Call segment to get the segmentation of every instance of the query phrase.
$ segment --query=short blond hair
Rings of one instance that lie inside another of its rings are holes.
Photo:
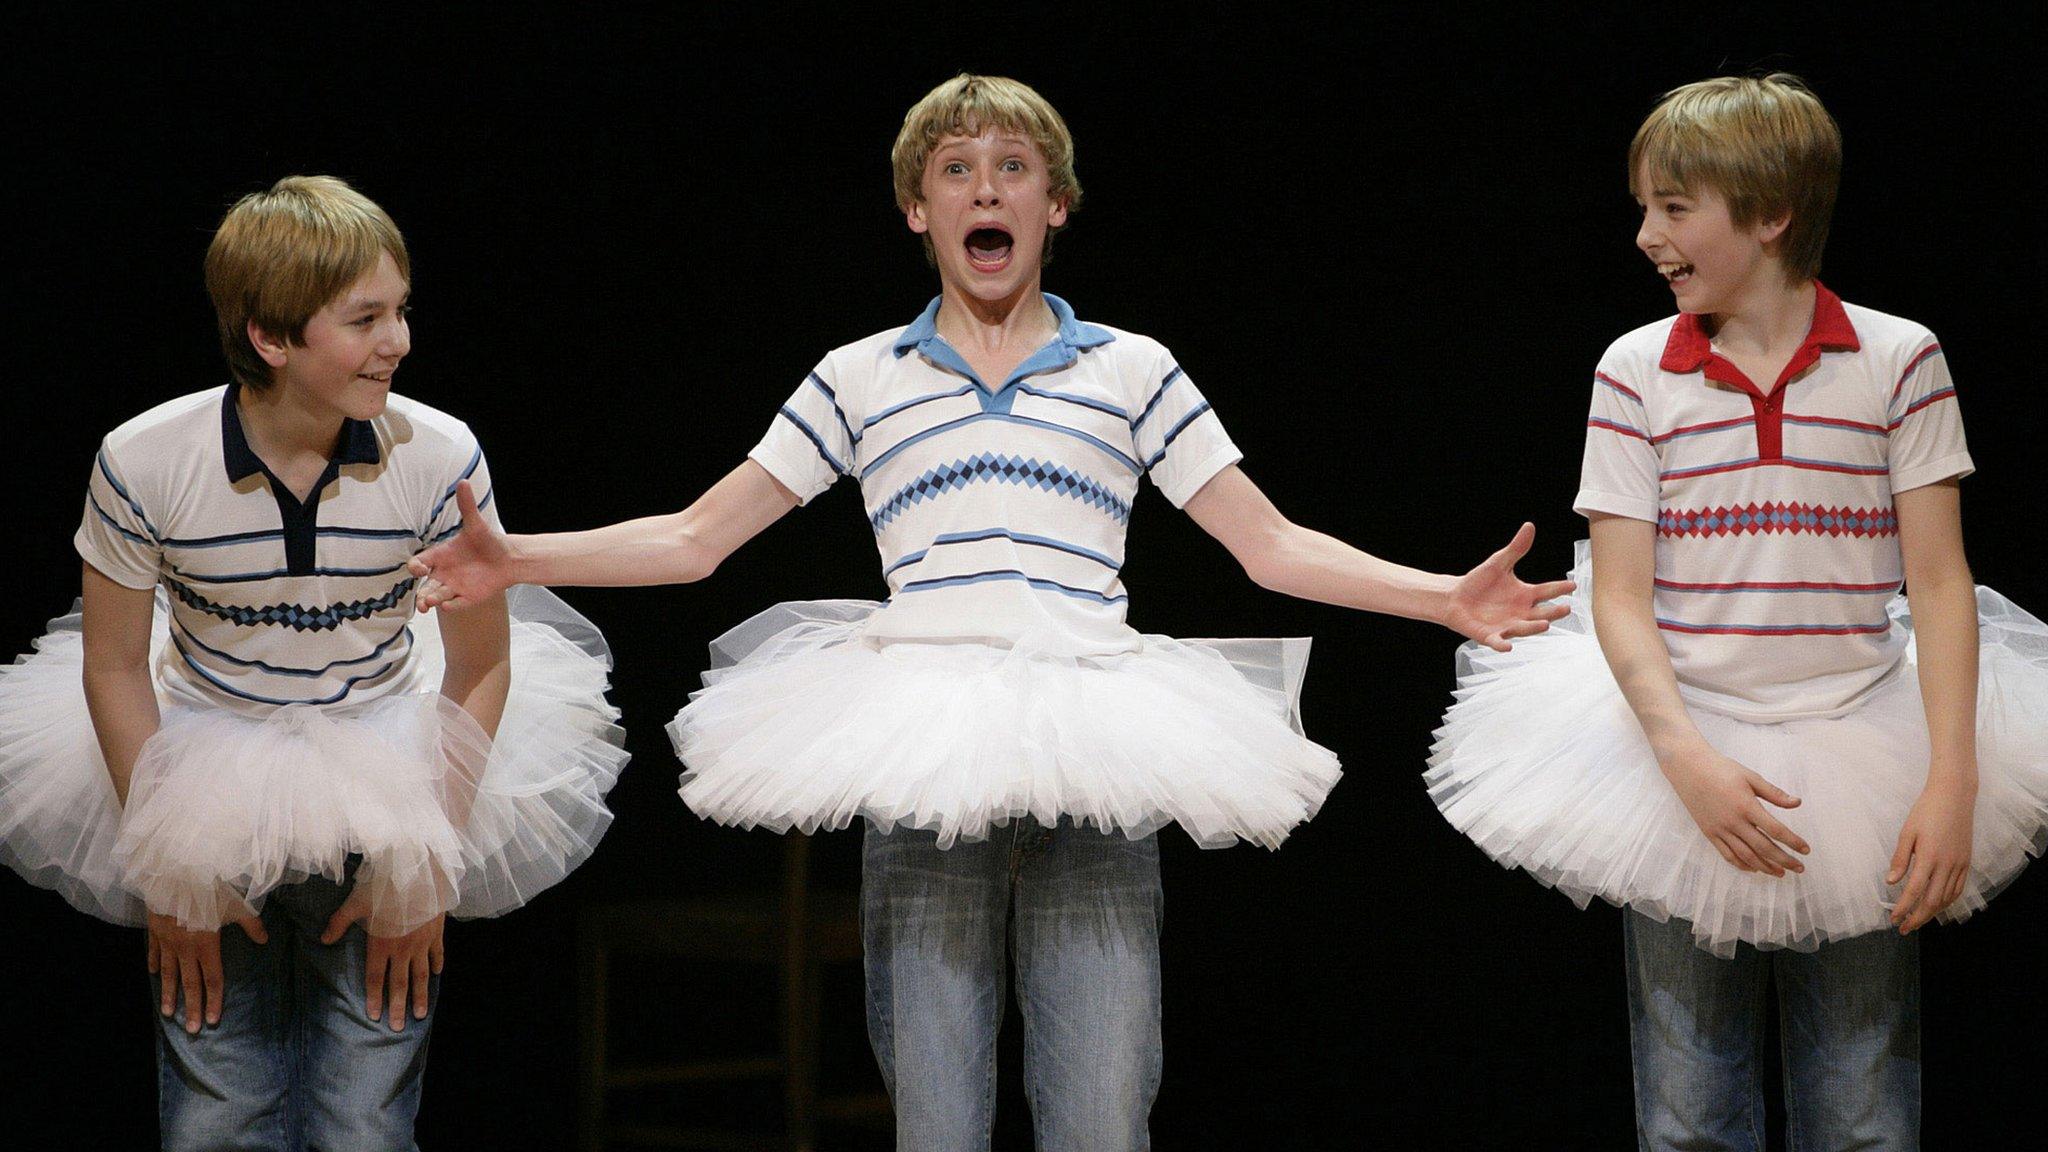
[[[1074,168],[1074,140],[1063,119],[1044,97],[1027,85],[1013,79],[963,73],[933,88],[909,110],[891,152],[897,208],[906,211],[924,200],[922,182],[927,161],[942,139],[954,136],[973,137],[992,128],[1022,133],[1036,145],[1048,164],[1051,200],[1063,204],[1070,214],[1078,208],[1083,195]]]
[[[1760,77],[1722,77],[1689,84],[1666,93],[1635,134],[1628,153],[1628,177],[1632,190],[1646,167],[1656,186],[1683,192],[1707,185],[1726,200],[1732,221],[1739,227],[1790,216],[1780,240],[1781,260],[1789,276],[1798,281],[1817,277],[1839,184],[1842,146],[1838,125],[1802,80],[1784,72]]]
[[[253,347],[246,330],[251,321],[268,334],[298,345],[312,317],[377,265],[380,255],[389,252],[401,276],[410,281],[409,256],[401,233],[385,210],[338,178],[326,176],[287,176],[265,191],[245,195],[227,212],[210,243],[205,259],[205,284],[214,305],[223,352],[235,381],[257,391],[272,384],[271,369]]]

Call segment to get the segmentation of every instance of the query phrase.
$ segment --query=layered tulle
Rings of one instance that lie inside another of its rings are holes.
[[[785,830],[842,827],[855,819],[936,831],[941,845],[986,837],[990,829],[1027,814],[1048,825],[1060,818],[1137,837],[1176,822],[1201,845],[1224,846],[1243,839],[1273,847],[1316,812],[1341,772],[1335,755],[1300,734],[1298,696],[1307,640],[1184,641],[1145,635],[1137,652],[1084,659],[976,643],[873,643],[862,636],[862,623],[877,605],[859,600],[777,605],[713,642],[714,669],[668,729],[685,766],[680,794],[696,813],[722,823]]]
[[[550,593],[521,587],[512,593],[512,682],[495,741],[461,708],[432,690],[401,693],[352,707],[282,707],[260,718],[172,704],[136,761],[125,810],[116,802],[80,690],[81,648],[76,615],[55,622],[34,653],[0,675],[0,849],[9,865],[88,912],[122,923],[139,923],[149,909],[201,928],[256,909],[272,888],[317,874],[340,880],[351,857],[361,858],[356,884],[370,897],[370,930],[395,935],[444,912],[466,917],[498,914],[525,902],[587,859],[611,819],[602,799],[627,759],[615,711],[604,698],[610,656],[595,628]],[[412,624],[424,684],[438,684],[444,656],[436,619],[422,618]],[[159,611],[158,644],[168,624]]]
[[[1438,731],[1425,780],[1443,815],[1499,863],[1524,869],[1583,906],[1595,896],[1662,918],[1688,921],[1699,945],[1725,957],[1739,942],[1803,950],[1887,927],[1901,888],[1884,884],[1903,823],[1927,780],[1929,739],[1912,647],[1902,667],[1853,711],[1839,717],[1756,724],[1695,707],[1692,715],[1708,744],[1801,799],[1800,806],[1770,812],[1811,845],[1804,872],[1777,877],[1740,870],[1721,859],[1671,788],[1609,671],[1593,633],[1589,567],[1582,548],[1572,615],[1546,634],[1520,641],[1504,655],[1470,645],[1460,650],[1457,700]],[[1980,670],[1977,745],[1979,779],[1971,866],[1966,889],[1940,918],[1956,922],[1978,911],[2048,843],[2048,628],[1996,593],[1980,587]],[[1909,626],[1902,597],[1892,613]]]

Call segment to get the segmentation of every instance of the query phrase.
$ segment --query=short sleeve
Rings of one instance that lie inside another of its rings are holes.
[[[92,468],[82,520],[73,543],[82,560],[117,583],[133,589],[150,589],[159,581],[162,551],[159,534],[132,487],[126,482],[108,447],[103,443]]]
[[[456,492],[457,486],[462,480],[469,480],[482,516],[495,528],[502,529],[495,489],[483,451],[465,427],[463,440],[451,457],[451,464],[442,472],[421,536],[427,547],[454,536],[462,527]]]
[[[1941,347],[1930,339],[1909,361],[1892,391],[1887,411],[1891,489],[1895,493],[1970,474],[1975,469],[1968,451],[1956,395]]]
[[[1587,426],[1580,489],[1574,499],[1574,511],[1586,516],[1601,513],[1654,522],[1657,518],[1660,488],[1657,451],[1650,442],[1651,431],[1647,408],[1639,390],[1624,381],[1615,366],[1604,363],[1595,375]]]
[[[850,471],[853,461],[854,436],[836,391],[828,377],[829,363],[821,363],[803,382],[780,409],[765,436],[748,454],[806,505],[839,478]]]
[[[1242,459],[1242,453],[1232,441],[1210,405],[1186,374],[1164,357],[1156,367],[1156,380],[1133,425],[1133,441],[1140,460],[1160,492],[1176,507],[1182,507],[1218,472]]]

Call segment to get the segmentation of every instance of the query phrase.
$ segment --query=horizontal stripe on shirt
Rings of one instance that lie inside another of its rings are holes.
[[[1108,596],[1096,591],[1072,586],[1048,579],[1031,576],[1015,569],[1002,569],[905,583],[898,594],[926,591],[998,580],[1022,581],[1033,587],[1106,604],[1127,602],[1128,594]]]
[[[1756,592],[1770,593],[1801,592],[1892,595],[1899,591],[1902,582],[1896,580],[1876,583],[1849,583],[1806,581],[1750,581],[1707,583],[1682,582],[1656,578],[1652,581],[1657,589],[1676,592],[1714,594]]]
[[[1697,624],[1658,617],[1657,624],[1661,630],[1698,635],[1791,636],[1836,635],[1862,635],[1887,633],[1891,627],[1891,620],[1868,624],[1830,625],[1826,624]]]

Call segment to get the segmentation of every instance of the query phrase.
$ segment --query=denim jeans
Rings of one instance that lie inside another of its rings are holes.
[[[416,1149],[413,1134],[432,1019],[408,1019],[400,1034],[367,1018],[365,975],[367,937],[359,924],[334,945],[321,945],[318,938],[350,886],[316,878],[271,892],[262,914],[269,943],[254,945],[238,927],[227,926],[220,935],[226,990],[220,1022],[190,1036],[184,1031],[182,999],[173,1019],[157,1016],[159,977],[150,975],[150,1002],[156,1021],[162,1147],[168,1152],[404,1152]],[[439,1005],[440,979],[431,978],[429,1004]]]
[[[1759,950],[1742,943],[1733,959],[1722,960],[1694,945],[1689,924],[1675,918],[1663,924],[1630,910],[1624,919],[1639,1147],[1645,1152],[1760,1152],[1765,1147],[1762,1066],[1767,984],[1775,983],[1779,1011],[1788,1152],[1845,1152],[1866,1149],[1911,1152],[1919,1147],[1920,1083],[1918,937],[1880,931],[1823,945],[1817,951]]]
[[[993,831],[988,840],[939,849],[929,831],[866,832],[862,905],[870,1038],[896,1111],[897,1147],[906,1152],[979,1152],[990,1147],[996,1092],[996,1046],[1006,999],[1006,961],[1013,957],[1024,1036],[1024,1082],[1042,1152],[1129,1152],[1150,1147],[1147,1119],[1161,1079],[1161,1003],[1158,943],[1163,914],[1156,838],[1133,839],[1062,823],[1051,829],[1025,817]]]

